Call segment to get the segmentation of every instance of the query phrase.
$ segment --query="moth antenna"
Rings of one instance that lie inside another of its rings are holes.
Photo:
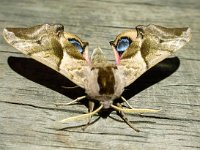
[[[123,96],[121,96],[121,98],[132,110],[133,108]]]
[[[82,120],[82,119],[90,117],[99,112],[103,107],[102,103],[100,106],[101,107],[99,107],[94,111],[90,113],[85,114],[73,117],[71,117],[64,119],[59,122],[63,123],[73,121]]]
[[[79,97],[72,101],[67,103],[55,103],[56,106],[61,105],[70,105],[76,103],[81,100],[85,98],[86,98],[86,96],[82,96],[80,97]]]
[[[85,124],[78,125],[65,127],[57,130],[59,130],[59,131],[71,129],[82,128],[83,128],[87,125],[88,126],[90,126],[97,122],[101,117],[99,116],[96,118],[92,121],[91,121],[89,125]]]
[[[111,107],[116,110],[119,111],[126,113],[154,113],[159,111],[161,110],[149,109],[139,109],[133,108],[129,109],[121,108],[112,104],[111,103]]]

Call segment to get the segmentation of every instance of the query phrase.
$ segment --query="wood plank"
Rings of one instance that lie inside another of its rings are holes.
[[[70,81],[57,73],[22,54],[13,48],[7,45],[1,35],[0,40],[0,149],[56,149],[200,149],[200,84],[200,44],[199,40],[200,32],[199,20],[200,16],[200,4],[198,0],[175,0],[164,1],[154,0],[146,1],[126,0],[122,1],[118,0],[76,0],[70,1],[60,0],[56,1],[50,0],[46,1],[30,0],[29,1],[21,0],[17,1],[13,0],[1,0],[0,11],[0,30],[6,27],[26,27],[46,23],[61,23],[65,26],[65,30],[76,34],[86,41],[90,41],[90,51],[99,45],[111,60],[114,58],[108,42],[114,39],[117,34],[124,30],[134,27],[139,24],[148,24],[152,23],[172,27],[178,27],[187,26],[191,27],[193,35],[191,42],[176,54],[177,57],[166,60],[145,75],[135,83],[128,87],[124,95],[134,107],[143,108],[157,108],[162,110],[159,113],[140,116],[136,115],[128,115],[128,118],[133,121],[134,126],[142,130],[138,134],[121,121],[116,121],[108,117],[105,119],[101,118],[91,126],[84,131],[79,128],[69,128],[66,130],[57,130],[67,126],[73,126],[81,124],[85,122],[70,123],[66,125],[61,125],[58,121],[66,117],[71,116],[78,115],[87,111],[87,108],[83,105],[74,105],[66,107],[56,107],[54,103],[67,101],[68,102],[77,97],[85,94],[81,88],[64,90],[61,86],[74,86]],[[114,111],[110,116],[119,119]]]

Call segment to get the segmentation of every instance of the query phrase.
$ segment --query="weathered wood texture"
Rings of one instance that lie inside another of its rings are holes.
[[[91,51],[94,47],[100,46],[108,55],[111,60],[113,55],[108,42],[114,39],[117,34],[126,29],[134,27],[140,23],[146,25],[152,23],[172,27],[181,27],[188,26],[192,28],[193,37],[191,42],[177,53],[175,58],[163,62],[150,71],[141,79],[127,88],[125,96],[133,106],[141,108],[157,108],[162,110],[158,113],[154,114],[144,114],[143,117],[135,115],[128,115],[129,119],[134,121],[134,126],[142,130],[138,134],[122,122],[113,120],[112,118],[100,119],[94,124],[83,131],[79,128],[69,128],[65,130],[56,130],[62,127],[77,125],[81,123],[70,123],[66,125],[60,125],[57,121],[66,117],[77,115],[88,110],[84,105],[76,105],[65,107],[56,107],[53,103],[62,102],[68,102],[77,96],[83,96],[83,91],[79,89],[64,89],[60,86],[72,86],[72,83],[57,73],[37,62],[32,60],[6,44],[1,35],[0,40],[0,149],[46,149],[143,149],[200,149],[200,41],[200,4],[199,0],[171,0],[167,1],[153,0],[142,0],[138,1],[134,0],[104,0],[100,1],[96,0],[48,0],[43,1],[35,0],[31,0],[27,1],[23,0],[1,0],[0,9],[0,32],[6,27],[26,27],[46,23],[61,23],[65,26],[65,30],[77,34],[83,39],[90,42]],[[120,119],[114,111],[110,116]]]

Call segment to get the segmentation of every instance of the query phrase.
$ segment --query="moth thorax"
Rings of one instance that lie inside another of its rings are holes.
[[[99,86],[99,94],[102,95],[110,95],[114,94],[115,78],[113,72],[113,68],[111,67],[104,67],[106,68],[101,67],[103,68],[99,68],[97,81]]]
[[[115,78],[113,72],[113,67],[109,67],[111,66],[107,67],[102,67],[98,68],[98,72],[97,81],[99,87],[98,90],[99,88],[98,94],[99,92],[98,96],[99,94],[98,98],[96,97],[99,102],[103,104],[103,108],[105,109],[110,108],[110,104],[111,104],[113,99],[112,98],[115,91],[114,86],[115,88]]]

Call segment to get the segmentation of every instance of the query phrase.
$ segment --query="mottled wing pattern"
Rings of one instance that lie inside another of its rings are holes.
[[[191,32],[190,28],[167,28],[155,25],[151,25],[145,26],[139,25],[134,29],[126,31],[118,35],[115,41],[111,42],[114,51],[118,69],[117,73],[121,74],[124,78],[125,84],[127,86],[129,85],[139,77],[146,71],[150,68],[169,56],[186,44],[186,43],[190,41],[191,37]],[[120,39],[123,39],[121,38],[126,38],[130,40],[131,41],[129,46],[124,52],[121,56],[117,53],[117,45]]]
[[[52,25],[48,24],[43,24],[45,25],[40,25],[29,28],[4,28],[3,35],[7,42],[14,47],[23,53],[30,56],[36,60],[59,72],[71,80],[76,84],[83,88],[86,81],[85,76],[85,68],[87,71],[88,63],[81,53],[77,49],[74,45],[69,42],[68,39],[76,39],[80,42],[82,47],[86,48],[87,43],[82,42],[78,37],[72,34],[64,32],[64,28],[63,25],[57,24]],[[85,53],[87,54],[87,49]]]
[[[91,74],[91,70],[92,66],[88,54],[88,49],[87,47],[88,43],[80,41],[80,38],[70,33],[64,32],[64,27],[59,24],[52,25],[48,24],[43,24],[45,25],[40,25],[29,28],[8,28],[4,29],[3,35],[7,42],[25,54],[30,56],[40,62],[46,65],[59,72],[68,78],[81,87],[89,86],[86,83],[88,82],[87,76]],[[117,38],[111,44],[115,55],[117,67],[114,71],[116,76],[118,76],[126,83],[122,86],[127,86],[134,81],[146,71],[150,68],[158,63],[170,55],[190,41],[191,37],[191,32],[190,28],[167,28],[155,25],[151,25],[145,26],[140,25],[134,29],[123,32],[117,36]],[[122,48],[127,46],[126,51]],[[81,51],[78,50],[81,48]],[[96,64],[92,64],[93,66]]]

